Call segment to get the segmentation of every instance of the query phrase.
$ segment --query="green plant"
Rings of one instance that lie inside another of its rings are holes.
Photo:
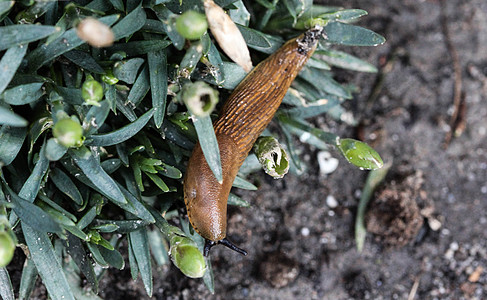
[[[18,297],[28,299],[38,273],[52,299],[73,299],[83,274],[95,294],[103,269],[93,268],[93,262],[102,267],[123,268],[125,263],[119,249],[122,243],[128,245],[128,262],[134,279],[140,274],[147,293],[152,294],[151,252],[158,264],[166,263],[169,249],[184,273],[203,278],[209,289],[214,290],[210,260],[204,264],[199,257],[197,265],[189,265],[178,254],[202,252],[204,241],[190,229],[186,220],[180,219],[181,230],[167,221],[182,204],[182,178],[186,162],[197,139],[210,147],[217,145],[210,128],[216,88],[222,99],[247,75],[242,68],[222,54],[211,34],[200,28],[198,33],[187,37],[196,39],[188,42],[182,35],[177,13],[192,10],[205,14],[201,0],[175,1],[116,1],[94,0],[84,5],[60,1],[0,1],[0,195],[5,232],[16,235],[19,243],[28,246],[29,254],[24,269]],[[241,1],[221,0],[216,3],[227,10],[255,57],[262,58],[273,52],[286,40],[311,25],[323,25],[328,37],[321,41],[316,52],[286,95],[283,106],[275,120],[288,151],[291,170],[304,173],[306,167],[297,154],[291,135],[308,136],[307,142],[320,149],[340,144],[340,137],[316,128],[304,120],[325,113],[331,118],[340,119],[344,112],[341,104],[352,97],[353,87],[335,82],[331,66],[374,73],[375,67],[353,56],[333,49],[334,44],[365,46],[377,45],[385,41],[380,35],[349,23],[366,14],[363,10],[351,10],[315,5],[310,1],[255,1],[253,10],[247,10]],[[111,27],[109,35],[114,41],[113,45],[99,49],[106,41],[90,45],[78,36],[76,26],[89,17]],[[0,292],[5,299],[13,298],[9,276],[1,276]],[[238,176],[233,186],[255,190],[253,184]],[[231,193],[228,204],[248,206],[243,200]],[[199,111],[187,104],[200,96]],[[250,159],[241,169],[242,176],[253,166]],[[191,86],[204,89],[204,93],[191,90]],[[184,101],[184,94],[190,95],[191,101]],[[248,11],[261,12],[252,16]]]

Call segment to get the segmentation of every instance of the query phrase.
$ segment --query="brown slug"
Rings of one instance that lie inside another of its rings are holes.
[[[189,161],[184,181],[184,198],[190,223],[196,232],[206,239],[204,254],[206,257],[210,248],[217,243],[222,244],[246,256],[246,251],[237,247],[226,239],[226,230],[227,200],[234,180],[240,168],[256,140],[269,123],[273,117],[292,82],[310,57],[316,48],[318,40],[324,30],[320,27],[316,27],[287,42],[277,51],[256,66],[238,85],[225,103],[218,118],[214,124],[215,134],[219,145],[223,178],[222,184],[219,183],[208,166],[199,143],[195,147]]]

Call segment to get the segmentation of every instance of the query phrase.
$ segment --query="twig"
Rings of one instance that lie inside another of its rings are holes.
[[[444,148],[447,148],[452,138],[455,131],[455,126],[460,113],[460,108],[462,100],[462,81],[463,83],[461,66],[458,53],[452,41],[450,33],[448,26],[448,22],[446,8],[446,0],[440,0],[440,14],[441,26],[443,34],[445,38],[445,43],[448,51],[451,57],[454,71],[454,86],[453,101],[454,109],[450,121],[450,131],[447,132],[444,143]]]
[[[414,300],[415,297],[419,286],[420,280],[420,276],[417,276],[415,280],[408,296],[408,300]]]

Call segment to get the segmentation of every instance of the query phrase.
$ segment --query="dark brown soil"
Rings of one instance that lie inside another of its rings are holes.
[[[215,294],[211,296],[201,280],[187,279],[171,265],[154,270],[154,299],[487,299],[487,2],[483,0],[445,0],[445,14],[451,42],[458,52],[465,104],[464,132],[445,148],[444,143],[453,110],[454,72],[451,49],[447,48],[445,31],[441,23],[440,1],[431,0],[374,1],[369,0],[323,1],[327,4],[364,9],[370,13],[359,24],[385,35],[387,44],[374,48],[346,48],[346,50],[382,68],[379,74],[340,72],[337,80],[353,82],[360,90],[348,105],[361,124],[356,130],[323,117],[317,120],[342,136],[360,138],[374,146],[386,161],[394,161],[390,173],[369,210],[369,229],[378,235],[368,234],[363,252],[357,253],[353,231],[358,199],[368,173],[350,165],[336,153],[331,153],[341,161],[338,169],[326,177],[319,174],[315,150],[303,146],[304,156],[312,168],[300,177],[289,175],[281,180],[271,180],[262,173],[254,178],[261,188],[254,192],[235,191],[253,205],[248,209],[233,208],[229,209],[229,236],[238,245],[249,251],[249,255],[245,257],[221,247],[215,247],[211,255],[215,276]],[[100,297],[107,299],[147,299],[140,281],[132,282],[129,270],[118,271],[111,269],[100,284]],[[330,209],[325,200],[330,194],[337,200],[338,206]],[[408,177],[417,178],[420,171],[421,185],[410,184]]]

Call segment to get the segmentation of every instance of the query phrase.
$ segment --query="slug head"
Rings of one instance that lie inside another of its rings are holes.
[[[231,242],[226,238],[223,239],[217,242],[206,239],[203,253],[205,257],[207,257],[211,248],[217,244],[220,244],[225,246],[232,250],[237,252],[245,256],[248,254],[245,250],[238,247]]]

